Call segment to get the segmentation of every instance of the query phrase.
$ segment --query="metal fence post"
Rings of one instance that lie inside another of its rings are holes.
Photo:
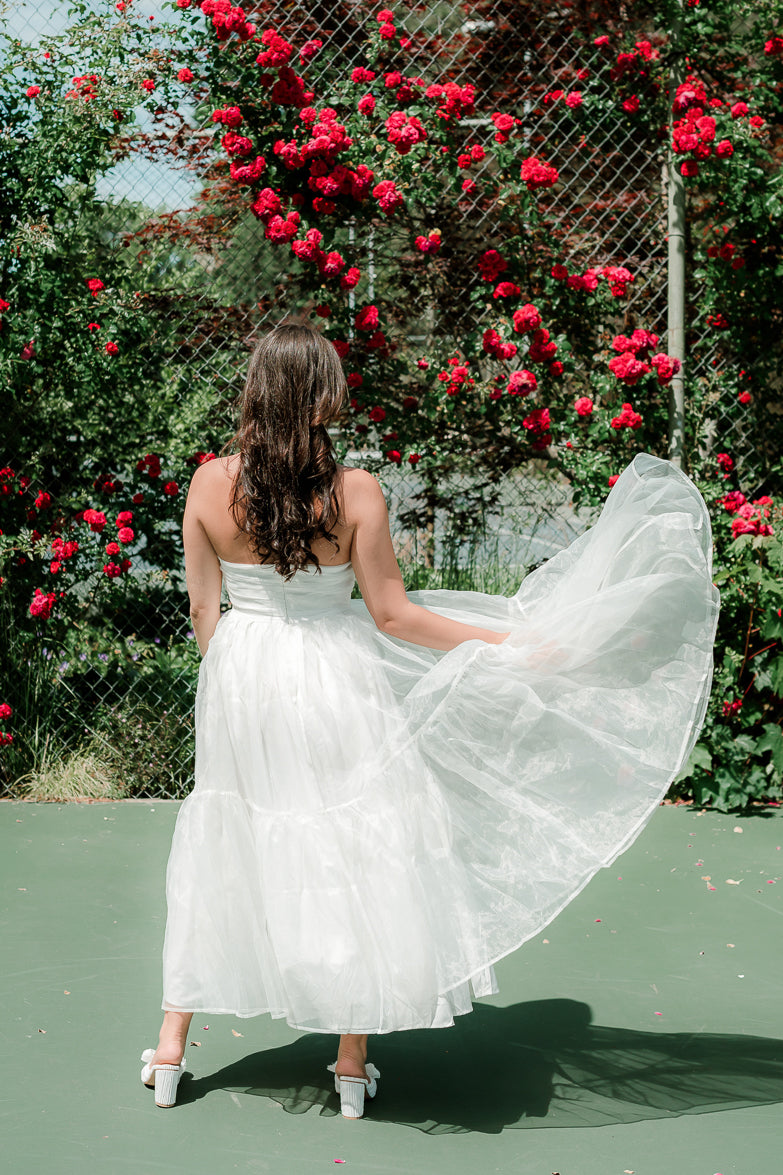
[[[667,298],[668,354],[680,360],[683,367],[670,383],[668,408],[669,420],[669,459],[677,468],[682,468],[684,452],[684,399],[685,333],[685,282],[686,260],[685,233],[685,184],[673,151],[670,133],[667,155],[667,196],[668,264]],[[675,92],[682,79],[682,59],[679,52],[679,37],[682,0],[680,0],[672,29],[671,43],[674,55],[670,77],[670,98],[673,102]],[[675,117],[670,110],[671,123]]]

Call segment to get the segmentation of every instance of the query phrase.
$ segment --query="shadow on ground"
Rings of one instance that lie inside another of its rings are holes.
[[[589,1006],[573,1000],[556,999],[521,1003],[505,1008],[476,1004],[471,1015],[459,1018],[452,1029],[393,1033],[370,1039],[370,1057],[382,1073],[376,1099],[367,1103],[367,1116],[377,1121],[407,1125],[432,1134],[465,1132],[500,1133],[503,1129],[589,1127],[783,1102],[783,1040],[731,1034],[646,1032],[593,1025]],[[313,1033],[283,1047],[256,1053],[205,1078],[183,1077],[178,1096],[180,1102],[196,1101],[217,1088],[272,1098],[290,1113],[303,1113],[318,1105],[323,1116],[339,1114],[339,1101],[326,1065],[334,1060],[336,1038]]]

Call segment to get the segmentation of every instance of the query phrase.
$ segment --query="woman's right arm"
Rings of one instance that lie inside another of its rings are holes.
[[[356,578],[366,606],[380,630],[400,639],[438,650],[449,650],[466,641],[476,639],[495,644],[502,643],[508,634],[468,625],[447,618],[411,602],[407,597],[391,541],[386,503],[379,483],[367,470],[347,470],[343,480],[344,511],[347,524],[353,527],[351,558]]]

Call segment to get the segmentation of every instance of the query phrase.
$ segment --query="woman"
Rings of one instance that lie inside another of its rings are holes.
[[[621,474],[596,525],[527,578],[513,598],[444,590],[406,594],[393,551],[382,490],[369,472],[337,466],[327,429],[341,411],[347,386],[334,348],[309,326],[283,323],[260,341],[251,359],[231,454],[203,465],[193,475],[183,520],[186,573],[195,636],[202,654],[197,694],[195,785],[178,812],[167,872],[168,915],[163,955],[164,1019],[157,1049],[143,1052],[142,1082],[155,1085],[157,1105],[174,1105],[192,1013],[283,1016],[296,1029],[340,1034],[334,1079],[345,1117],[359,1117],[381,1074],[366,1059],[368,1034],[447,1025],[472,1009],[472,998],[498,991],[492,964],[538,932],[639,834],[695,743],[709,696],[718,595],[711,581],[711,535],[705,505],[691,481],[668,463],[642,454]],[[233,608],[220,615],[221,583],[225,582]],[[355,578],[363,600],[349,599]]]

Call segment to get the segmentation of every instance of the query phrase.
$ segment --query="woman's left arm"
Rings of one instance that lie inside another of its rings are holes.
[[[186,580],[190,604],[189,612],[198,646],[203,656],[214,633],[220,614],[220,601],[222,582],[222,575],[217,555],[208,538],[201,521],[199,504],[203,497],[207,478],[206,465],[202,465],[195,471],[189,487],[183,518],[183,538]]]

